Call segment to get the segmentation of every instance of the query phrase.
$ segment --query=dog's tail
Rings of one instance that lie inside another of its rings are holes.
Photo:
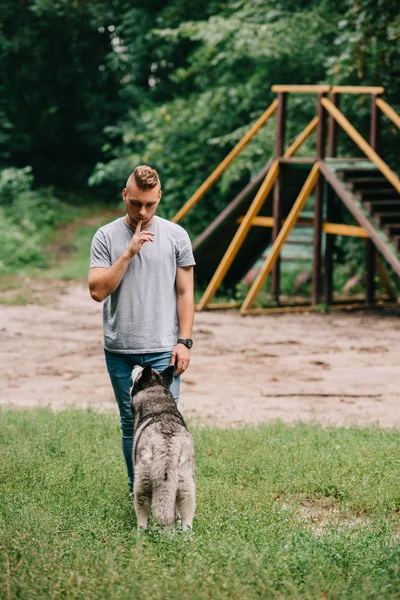
[[[181,444],[177,441],[169,447],[167,452],[160,453],[158,457],[154,457],[153,463],[150,476],[152,483],[152,509],[154,520],[163,527],[167,527],[173,525],[175,518],[175,508],[178,485],[178,466],[181,453]]]

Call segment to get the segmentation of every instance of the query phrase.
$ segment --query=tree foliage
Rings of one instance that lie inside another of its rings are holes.
[[[384,85],[388,91],[384,94],[395,107],[400,108],[400,49],[400,20],[396,0],[269,0],[234,0],[228,3],[215,0],[199,0],[193,4],[182,0],[150,0],[146,3],[124,0],[18,0],[1,0],[0,47],[2,76],[0,80],[0,166],[32,166],[37,182],[80,190],[89,182],[96,193],[114,200],[132,168],[139,163],[149,163],[159,170],[164,187],[163,213],[170,217],[188,198],[274,98],[270,88],[274,83]],[[274,135],[271,123],[264,128],[196,209],[189,226],[196,230],[259,170],[273,153]],[[286,141],[291,141],[315,114],[315,96],[291,96]],[[343,98],[343,110],[366,135],[370,106],[367,97]],[[393,169],[397,164],[394,129],[385,121],[385,154]],[[314,143],[311,139],[302,151],[310,152]],[[347,141],[340,140],[345,150]]]

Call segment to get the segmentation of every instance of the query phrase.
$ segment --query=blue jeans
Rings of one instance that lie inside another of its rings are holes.
[[[104,350],[107,368],[111,381],[120,413],[120,425],[122,433],[122,448],[127,470],[129,487],[133,487],[134,479],[134,471],[132,455],[133,445],[134,416],[131,411],[129,391],[132,385],[131,376],[132,370],[135,365],[145,366],[150,363],[153,368],[160,372],[169,366],[172,352],[167,352],[147,354],[124,354],[114,353]],[[180,387],[180,377],[174,377],[170,390],[174,398],[176,403],[178,403]]]

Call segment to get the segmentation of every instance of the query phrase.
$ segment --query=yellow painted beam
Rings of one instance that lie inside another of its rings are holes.
[[[365,229],[363,227],[334,223],[323,222],[322,227],[322,231],[328,234],[340,235],[344,236],[355,237],[368,238],[369,236]],[[251,219],[251,225],[271,228],[274,224],[274,217],[264,217],[256,216]],[[313,219],[301,219],[296,222],[296,225],[313,225]],[[242,216],[237,219],[238,224],[242,222],[245,216]],[[283,219],[281,224],[285,223],[285,219]]]
[[[240,306],[240,302],[231,302],[227,303],[212,303],[208,304],[206,308],[211,310],[218,309],[224,309],[222,310],[229,309],[237,308]]]
[[[238,229],[223,257],[210,282],[201,299],[196,308],[199,311],[205,308],[214,296],[238,252],[251,227],[251,221],[253,217],[257,215],[266,198],[270,192],[279,174],[279,160],[274,160],[261,186]]]
[[[400,117],[398,113],[386,102],[382,99],[378,98],[376,101],[377,106],[381,109],[381,110],[399,129],[400,127]]]
[[[384,87],[376,86],[332,86],[331,92],[336,93],[359,94],[380,94],[384,93],[385,89]]]
[[[263,285],[269,273],[272,269],[284,243],[297,220],[306,202],[314,188],[318,180],[319,174],[319,166],[316,162],[311,170],[288,216],[278,234],[272,246],[271,251],[265,261],[264,264],[252,285],[242,305],[240,313],[248,309],[257,296]]]
[[[328,98],[322,98],[321,102],[324,107],[332,116],[340,126],[366,155],[377,167],[380,171],[400,194],[400,181],[397,176],[365,140],[343,114],[336,107]]]
[[[278,106],[278,101],[276,98],[265,112],[261,116],[257,121],[216,168],[191,197],[187,201],[173,218],[172,221],[176,223],[182,220],[186,215],[198,202],[221,175],[235,158],[251,140],[255,135],[265,124],[275,112]]]
[[[256,226],[269,227],[269,228],[273,227],[274,223],[274,218],[272,217],[264,217],[256,216],[251,219],[251,224],[252,226]],[[241,216],[235,221],[239,224],[244,220],[245,216]]]
[[[288,158],[294,155],[297,150],[311,134],[314,131],[318,124],[319,118],[315,116],[310,123],[306,127],[284,154],[284,158]]]
[[[340,235],[344,236],[365,238],[369,238],[369,234],[367,232],[363,227],[332,223],[325,222],[322,226],[322,231],[328,234]]]
[[[277,93],[280,92],[285,92],[306,93],[325,93],[330,92],[331,86],[327,85],[273,85],[271,88],[272,91]]]

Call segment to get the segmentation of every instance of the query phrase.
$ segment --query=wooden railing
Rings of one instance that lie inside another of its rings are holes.
[[[278,102],[276,98],[268,108],[246,134],[242,138],[230,152],[196,191],[188,200],[173,218],[172,221],[177,223],[183,219],[186,215],[199,201],[210,188],[221,176],[226,169],[257,133],[267,122],[274,114],[278,106]]]
[[[374,149],[366,141],[342,113],[334,105],[328,98],[322,98],[321,103],[327,111],[347,134],[376,166],[397,191],[400,193],[400,181],[398,177],[380,157]]]

